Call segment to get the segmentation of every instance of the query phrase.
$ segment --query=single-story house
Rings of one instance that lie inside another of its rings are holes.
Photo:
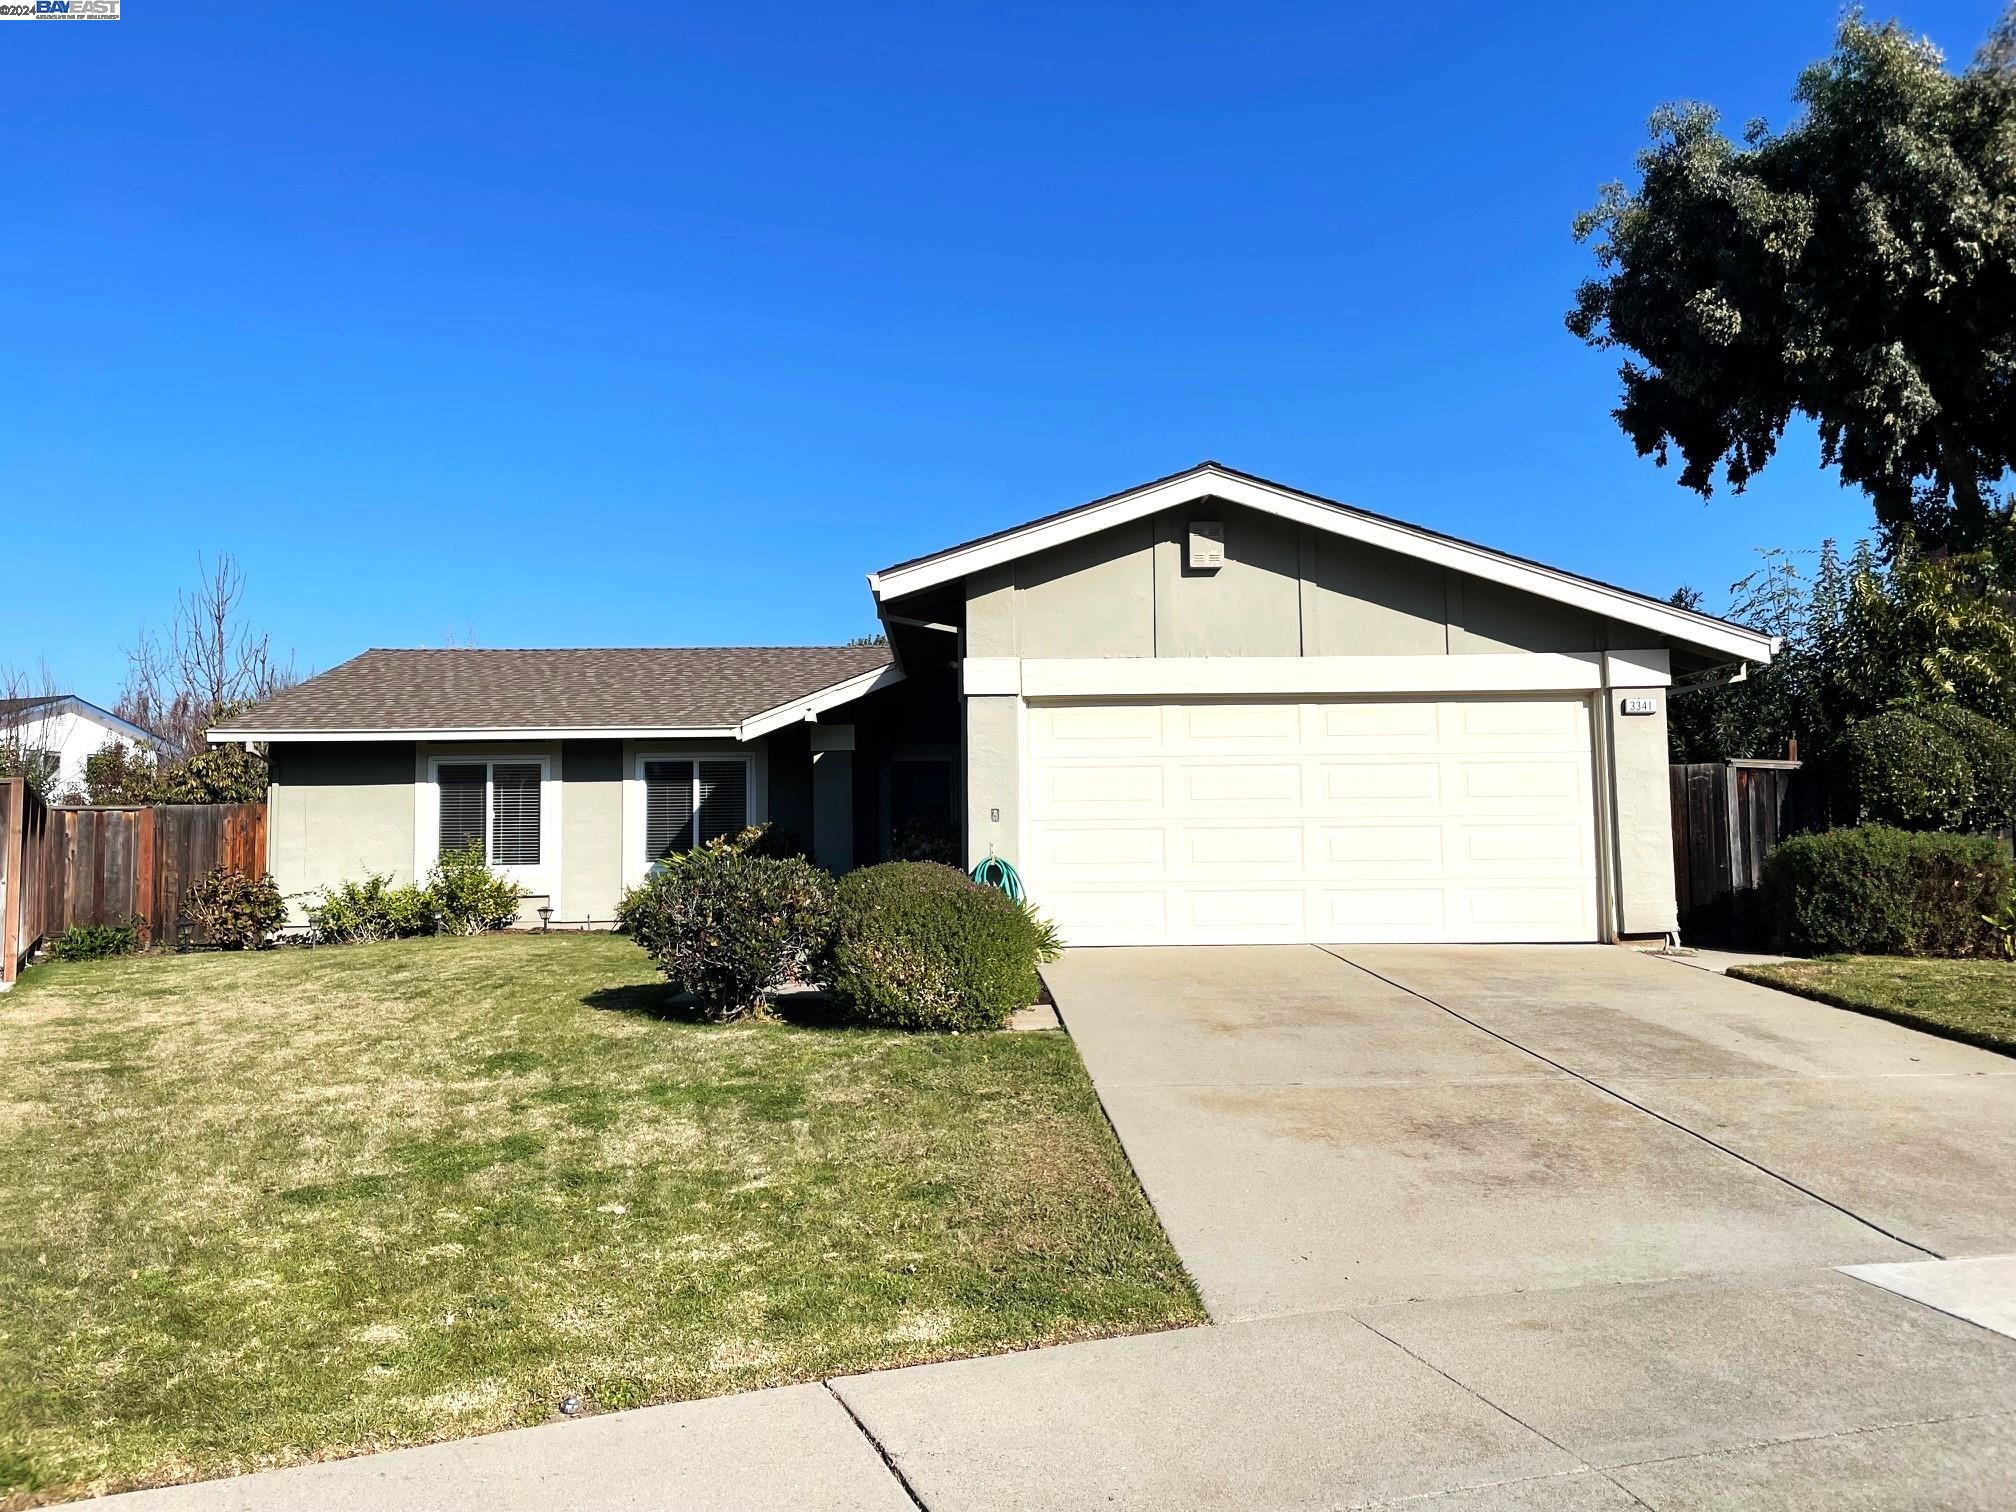
[[[560,921],[602,923],[658,858],[761,820],[798,835],[833,870],[897,855],[941,853],[970,865],[991,853],[1015,863],[1034,901],[1074,944],[1432,941],[1588,941],[1661,936],[1676,929],[1664,705],[1675,677],[1737,676],[1772,657],[1774,639],[1739,625],[1209,463],[871,574],[887,646],[556,650],[374,650],[274,697],[210,738],[266,743],[272,756],[269,857],[280,887],[294,895],[371,871],[411,877],[473,839]]]
[[[0,739],[27,752],[48,752],[55,769],[51,789],[60,792],[83,790],[86,760],[106,745],[117,744],[139,752],[156,753],[160,743],[157,735],[73,693],[49,693],[35,696],[0,698]]]

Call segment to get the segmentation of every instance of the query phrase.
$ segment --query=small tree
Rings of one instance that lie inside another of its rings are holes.
[[[1736,492],[1770,460],[1793,413],[1818,423],[1825,463],[1871,496],[1888,546],[1912,532],[1952,549],[1976,549],[2009,514],[2003,482],[2016,457],[2016,222],[2016,10],[2009,12],[1971,67],[1954,75],[1931,43],[1851,14],[1841,25],[1833,54],[1802,72],[1793,94],[1804,114],[1783,133],[1754,122],[1738,146],[1719,131],[1717,113],[1703,105],[1665,106],[1653,115],[1636,190],[1614,182],[1575,224],[1577,239],[1593,239],[1602,274],[1582,284],[1567,325],[1593,347],[1629,349],[1616,419],[1642,455],[1681,454],[1681,484],[1708,496],[1718,469]]]

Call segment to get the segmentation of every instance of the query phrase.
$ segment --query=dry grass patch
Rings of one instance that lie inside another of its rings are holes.
[[[1201,1320],[1197,1299],[1113,1141],[1070,1041],[1058,1033],[938,1037],[766,1024],[714,1027],[667,1018],[648,963],[626,939],[538,936],[422,941],[246,956],[161,957],[35,968],[0,1006],[0,1188],[11,1222],[0,1236],[0,1506],[211,1475],[543,1421],[570,1392],[598,1409],[701,1396],[902,1363]]]

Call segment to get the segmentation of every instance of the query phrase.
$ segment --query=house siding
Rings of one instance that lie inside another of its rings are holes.
[[[271,776],[268,823],[268,869],[288,901],[292,923],[305,923],[305,910],[318,890],[372,874],[389,875],[398,883],[412,882],[415,850],[415,746],[413,742],[275,744],[270,750]]]
[[[1529,594],[1254,511],[1201,506],[1168,511],[1037,554],[967,580],[967,657],[1055,658],[1443,654],[1595,651],[1643,647],[1659,638]],[[1194,573],[1185,563],[1191,520],[1218,519],[1226,526],[1226,566]]]

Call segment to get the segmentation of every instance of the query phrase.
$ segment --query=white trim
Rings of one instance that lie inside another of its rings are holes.
[[[247,729],[212,729],[205,737],[211,744],[282,741],[292,743],[327,742],[458,741],[585,739],[716,740],[750,741],[794,723],[813,718],[835,707],[904,680],[903,669],[891,663],[806,694],[752,716],[738,724],[700,727],[527,726],[304,729],[269,728]]]
[[[493,869],[516,882],[532,897],[544,897],[558,916],[562,909],[561,806],[564,784],[560,774],[560,753],[557,747],[521,750],[487,749],[466,752],[435,750],[423,745],[416,748],[414,879],[422,881],[439,860],[439,794],[437,773],[439,765],[537,764],[540,768],[540,861],[535,867],[490,864]],[[491,817],[491,799],[486,778],[485,819],[486,835]]]
[[[1250,697],[1411,694],[1416,693],[1587,692],[1603,687],[1603,652],[1313,657],[1034,659],[1020,661],[1019,690],[1023,698],[1150,697],[1173,698],[1227,696]]]
[[[1205,465],[1173,478],[1139,488],[988,540],[869,575],[868,582],[878,603],[913,593],[1168,509],[1210,498],[1266,512],[1322,531],[1409,556],[1748,661],[1767,663],[1779,645],[1777,638],[1733,626],[1696,613],[1469,544]]]
[[[434,728],[356,728],[336,730],[279,729],[212,731],[207,736],[210,743],[273,742],[303,743],[424,741],[429,742],[589,739],[736,739],[735,726],[683,728],[623,727],[538,727]]]
[[[694,766],[696,783],[701,762],[737,761],[745,766],[745,825],[761,822],[767,815],[767,797],[759,797],[759,776],[767,787],[767,762],[761,772],[753,752],[738,746],[678,750],[636,749],[630,752],[623,782],[622,813],[622,886],[626,889],[640,885],[650,873],[652,863],[646,855],[648,808],[644,769],[648,761],[687,762]],[[698,804],[696,791],[694,818],[697,826]]]
[[[793,723],[813,720],[826,711],[902,681],[905,675],[900,667],[893,663],[850,678],[743,721],[734,730],[735,737],[746,742]]]
[[[1022,692],[1022,660],[1014,657],[968,657],[961,664],[961,691],[968,696],[1014,695]]]
[[[1606,687],[1667,687],[1671,685],[1670,652],[1660,649],[1610,651],[1605,654],[1604,681]]]

